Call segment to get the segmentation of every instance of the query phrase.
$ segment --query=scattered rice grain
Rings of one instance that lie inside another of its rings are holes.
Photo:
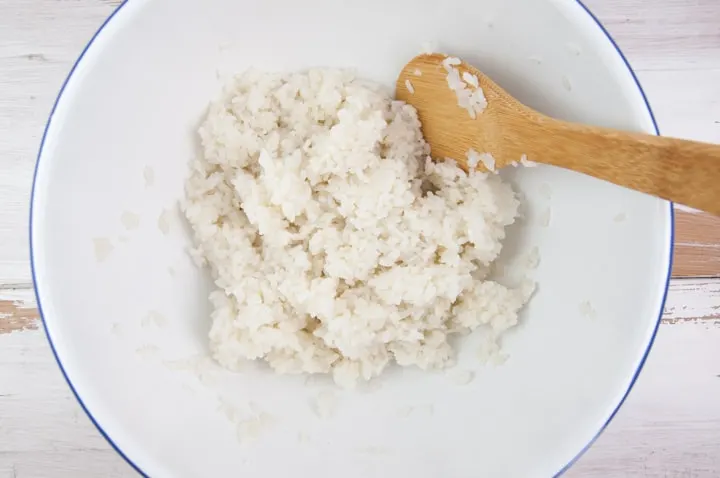
[[[463,72],[462,77],[465,82],[476,88],[479,87],[479,80],[477,76],[468,72]]]
[[[204,384],[213,384],[213,376],[217,369],[217,365],[208,357],[201,355],[196,355],[188,358],[173,360],[164,360],[163,364],[168,370],[187,372],[191,374],[200,382]],[[236,365],[232,370],[240,370],[242,366]]]
[[[546,208],[540,215],[540,226],[543,227],[547,227],[550,225],[551,219],[551,210],[550,208]]]
[[[480,156],[480,160],[486,168],[490,171],[494,172],[496,171],[495,166],[496,163],[494,157],[489,153],[482,153]]]
[[[413,412],[415,407],[408,405],[400,407],[397,411],[397,415],[402,418],[406,418],[410,416]]]
[[[170,213],[167,209],[163,209],[160,214],[158,218],[157,225],[162,234],[167,236],[170,232]]]
[[[143,169],[143,174],[145,185],[148,189],[154,185],[155,178],[155,174],[153,168],[149,166],[145,166],[144,171]]]
[[[140,217],[136,214],[129,211],[124,211],[121,215],[121,222],[126,230],[134,230],[138,228],[140,224]]]
[[[461,60],[459,58],[455,57],[448,57],[442,62],[446,69],[447,71],[451,66],[456,66],[461,64]]]
[[[582,316],[592,319],[596,318],[596,312],[593,306],[589,300],[584,300],[579,306],[579,310]]]
[[[540,263],[540,255],[538,247],[533,247],[528,253],[526,257],[526,266],[528,270],[532,270],[537,269]]]
[[[414,94],[415,92],[414,88],[410,80],[408,79],[405,80],[405,85],[410,94]]]
[[[474,372],[465,370],[455,370],[453,369],[448,372],[449,377],[452,382],[457,385],[463,386],[469,384],[474,378]]]
[[[551,187],[548,183],[544,182],[540,184],[539,189],[539,195],[545,199],[550,200],[552,197],[552,189]]]
[[[495,167],[496,163],[494,158],[491,154],[487,153],[478,153],[472,148],[466,153],[468,166],[472,170],[477,169],[477,167],[481,162],[484,167],[488,170],[492,172],[496,171]]]
[[[310,407],[314,414],[319,418],[323,419],[332,418],[336,412],[338,404],[338,397],[331,391],[322,391],[310,400]]]
[[[158,355],[159,349],[156,345],[145,344],[137,348],[135,352],[139,356],[144,359],[148,359],[153,358]]]
[[[103,262],[110,256],[114,249],[114,247],[109,239],[105,238],[94,238],[93,241],[94,252],[95,258],[97,262]]]
[[[237,438],[242,443],[246,443],[255,441],[269,428],[273,425],[275,421],[272,416],[264,412],[261,412],[247,419],[239,420],[237,423]]]
[[[538,163],[528,160],[527,155],[523,154],[520,159],[520,163],[522,166],[529,167],[537,167]]]
[[[498,364],[500,358],[503,354],[495,336],[492,334],[488,334],[483,336],[477,353],[477,357],[480,363],[484,365],[494,364]]]
[[[145,315],[141,321],[141,325],[144,327],[154,326],[159,327],[164,327],[167,323],[166,317],[162,314],[154,310],[151,310]]]

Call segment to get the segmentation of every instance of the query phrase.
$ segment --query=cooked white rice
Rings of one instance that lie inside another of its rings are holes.
[[[483,165],[488,171],[495,172],[496,170],[495,166],[496,164],[495,158],[489,153],[479,153],[471,148],[466,154],[467,159],[467,163],[470,170],[475,170],[479,164],[483,164]]]
[[[480,87],[479,86],[479,80],[477,76],[468,72],[463,72],[462,77],[465,82],[470,85],[476,88]]]
[[[512,289],[487,279],[490,266],[499,254],[506,227],[515,221],[519,203],[510,187],[495,176],[462,172],[453,162],[432,163],[414,108],[391,99],[390,94],[376,85],[358,80],[349,71],[313,70],[299,73],[279,74],[250,71],[234,78],[218,101],[212,103],[200,131],[203,156],[194,162],[186,187],[187,200],[183,208],[195,234],[194,256],[210,266],[217,288],[209,297],[213,306],[210,344],[213,356],[221,365],[235,370],[246,360],[262,359],[280,373],[332,373],[336,382],[348,386],[378,375],[390,362],[427,369],[445,367],[454,361],[449,336],[481,328],[493,339],[517,323],[517,314],[531,294],[532,286]]]
[[[477,76],[464,71],[461,76],[460,70],[455,67],[462,63],[460,59],[455,57],[447,57],[442,64],[447,73],[446,79],[449,87],[457,96],[458,105],[467,110],[470,117],[474,119],[486,109],[487,103],[483,90],[479,86],[479,81]]]
[[[534,167],[538,166],[538,163],[528,160],[527,156],[523,154],[522,156],[521,154],[520,164],[526,167]]]
[[[405,82],[406,87],[408,91],[410,94],[414,94],[415,92],[414,87],[409,79],[406,79]]]

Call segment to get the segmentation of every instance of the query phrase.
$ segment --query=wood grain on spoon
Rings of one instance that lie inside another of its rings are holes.
[[[396,97],[417,108],[425,137],[431,147],[433,156],[437,158],[454,158],[462,167],[467,168],[467,153],[471,148],[480,153],[491,153],[496,161],[496,167],[503,167],[519,160],[523,154],[533,161],[566,168],[636,190],[719,215],[720,207],[720,146],[696,142],[614,130],[565,122],[551,118],[527,107],[508,94],[478,70],[464,63],[454,66],[462,73],[467,72],[476,76],[488,102],[487,108],[474,119],[458,103],[456,93],[448,86],[446,69],[442,63],[447,57],[439,54],[418,56],[405,66],[398,79]]]

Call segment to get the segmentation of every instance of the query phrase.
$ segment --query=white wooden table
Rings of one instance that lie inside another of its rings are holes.
[[[119,0],[0,0],[0,478],[50,478],[127,477],[135,474],[95,430],[70,393],[49,351],[34,305],[28,258],[27,233],[28,200],[35,157],[44,124],[58,89],[79,52],[106,16],[119,4]],[[636,386],[620,413],[600,439],[566,476],[585,477],[720,477],[720,219],[680,210],[677,220],[676,267],[664,318],[653,352]],[[664,134],[720,143],[720,0],[585,0],[619,42],[642,81]]]

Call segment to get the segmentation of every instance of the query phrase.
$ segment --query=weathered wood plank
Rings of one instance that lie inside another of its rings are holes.
[[[0,301],[0,335],[3,334],[17,331],[37,329],[38,310],[34,308],[25,306],[24,302],[12,301]]]
[[[683,70],[689,72],[714,68],[720,69],[720,37],[717,32],[720,21],[720,11],[717,0],[665,0],[650,2],[646,0],[582,0],[586,4],[614,36],[638,72]],[[716,94],[708,99],[718,99]]]
[[[720,327],[710,325],[706,322],[693,323],[683,322],[676,325],[663,325],[644,369],[632,392],[614,420],[593,446],[566,475],[571,478],[715,478],[720,476],[720,391],[720,366],[717,359],[720,340]]]
[[[720,277],[720,218],[705,213],[676,210],[676,223],[675,254],[673,272],[673,277]]]
[[[700,322],[720,328],[720,279],[709,280],[705,279],[675,279],[671,283],[662,320],[664,324],[675,324],[679,322]]]

